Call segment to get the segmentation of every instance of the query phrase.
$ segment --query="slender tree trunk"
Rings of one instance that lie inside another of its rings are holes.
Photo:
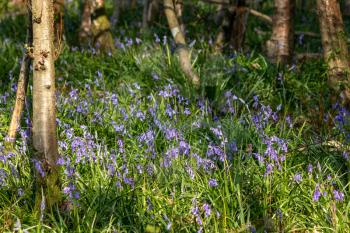
[[[148,17],[147,19],[148,14],[148,10],[150,6],[149,2],[150,4],[149,0],[143,0],[143,13],[142,28],[143,30],[147,29],[148,25]]]
[[[245,0],[237,0],[235,4],[228,5],[226,0],[222,0],[222,5],[220,6],[220,10],[225,12],[216,17],[219,21],[221,17],[221,25],[217,36],[215,42],[215,52],[221,52],[228,44],[233,49],[237,51],[243,48],[246,28],[247,17],[249,12],[247,11]]]
[[[19,128],[22,114],[26,98],[26,92],[28,84],[29,76],[29,69],[31,62],[31,58],[29,53],[32,51],[27,51],[23,56],[22,60],[21,65],[18,83],[17,87],[15,104],[8,132],[6,145],[8,148],[12,148],[15,142],[17,129]],[[29,21],[27,31],[27,45],[29,50],[32,46],[33,37],[32,34],[32,23],[31,25],[32,16],[31,9],[28,9],[28,15]]]
[[[245,0],[238,0],[237,3],[232,19],[231,33],[230,38],[230,43],[233,49],[236,50],[240,50],[243,48],[245,36],[246,27],[248,12],[246,6]]]
[[[88,42],[93,45],[100,50],[104,52],[108,52],[110,51],[114,53],[115,49],[113,38],[110,29],[111,25],[105,11],[104,0],[85,0],[84,10],[83,15],[80,32],[80,42],[84,44]]]
[[[273,26],[271,39],[267,43],[267,52],[268,56],[272,62],[279,64],[288,64],[291,60],[294,47],[294,29],[293,20],[295,4],[295,0],[275,0],[274,3],[275,11],[273,21]]]
[[[345,0],[343,14],[346,16],[350,16],[350,0]]]
[[[60,200],[60,195],[59,172],[57,164],[58,154],[56,132],[56,116],[55,93],[54,47],[53,39],[54,33],[54,12],[52,0],[32,0],[33,45],[33,53],[34,57],[33,66],[34,66],[33,73],[33,137],[34,159],[36,179],[36,207],[40,210],[40,205],[44,202],[49,209]]]
[[[57,52],[57,56],[63,48],[63,44],[64,24],[64,0],[54,0],[54,31],[55,35],[54,38],[54,42],[55,48]]]
[[[349,66],[348,61],[349,57],[347,43],[344,28],[343,20],[341,15],[340,8],[339,4],[337,0],[317,0],[317,6],[319,17],[320,26],[322,43],[323,47],[323,54],[324,58],[328,65],[328,80],[330,88],[334,91],[336,95],[341,94],[344,100],[348,105],[350,102],[349,79]]]
[[[137,2],[136,0],[131,0],[131,8],[134,9],[136,8]]]
[[[118,24],[120,15],[121,7],[121,0],[114,0],[114,9],[111,22],[112,23],[112,27],[114,27]]]
[[[143,0],[143,15],[142,28],[145,29],[148,27],[149,23],[150,23],[154,20],[155,16],[159,13],[159,0]]]
[[[85,0],[84,5],[81,24],[80,29],[79,36],[79,40],[81,44],[87,44],[91,45],[91,34],[92,36],[91,27],[91,5],[90,0]]]
[[[148,0],[149,3],[147,15],[147,19],[148,23],[152,22],[159,13],[159,7],[160,3],[159,0]]]
[[[219,25],[220,25],[219,31],[216,37],[216,39],[214,45],[214,49],[216,53],[218,53],[222,52],[222,51],[225,46],[226,41],[227,43],[227,33],[225,33],[229,30],[230,24],[230,17],[228,9],[228,5],[226,5],[230,2],[227,0],[221,0],[219,1],[223,4],[219,4],[217,9],[217,13],[215,17],[215,22]]]
[[[110,30],[111,26],[105,10],[104,0],[93,0],[92,22],[92,32],[94,45],[99,49],[106,52],[107,51],[113,51],[115,50],[113,38]]]
[[[179,23],[180,28],[183,34],[185,35],[185,26],[183,20],[183,0],[175,0],[175,8],[177,19]]]
[[[177,46],[177,52],[179,56],[180,65],[182,69],[185,74],[193,84],[197,87],[199,87],[200,83],[199,77],[193,72],[191,63],[190,54],[186,44],[185,37],[180,27],[178,20],[178,16],[176,15],[175,4],[174,0],[164,0],[164,7],[165,13],[168,23],[170,29],[173,37]]]

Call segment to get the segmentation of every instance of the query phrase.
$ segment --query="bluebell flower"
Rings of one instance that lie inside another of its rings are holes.
[[[313,194],[313,201],[316,202],[318,201],[321,195],[321,193],[319,189],[319,185],[317,183]]]
[[[218,183],[216,179],[209,179],[208,183],[209,187],[217,187],[218,185]]]

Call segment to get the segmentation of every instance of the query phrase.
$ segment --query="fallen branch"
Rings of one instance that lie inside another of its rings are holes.
[[[320,53],[301,53],[296,55],[297,60],[315,59],[320,59],[322,58],[322,54]]]
[[[19,128],[20,124],[21,117],[25,103],[27,86],[28,86],[29,76],[29,69],[31,62],[31,58],[29,54],[31,51],[26,51],[23,55],[17,87],[15,104],[11,119],[11,120],[7,136],[6,147],[9,148],[13,148],[15,142],[17,129]],[[30,8],[28,9],[28,14],[29,22],[27,32],[27,47],[31,47],[33,39],[32,34],[32,27],[31,20],[32,16]]]
[[[272,25],[273,20],[272,19],[271,17],[267,15],[253,9],[248,8],[248,12],[253,15],[261,19],[267,23]]]

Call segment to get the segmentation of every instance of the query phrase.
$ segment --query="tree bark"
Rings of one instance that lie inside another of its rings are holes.
[[[94,46],[99,50],[105,52],[114,52],[115,48],[113,38],[110,29],[111,25],[105,11],[104,0],[85,0],[84,10],[83,15],[81,26],[80,35],[80,40],[82,44],[88,42]]]
[[[100,50],[106,52],[110,51],[114,51],[115,49],[113,38],[110,30],[111,26],[105,10],[104,0],[93,0],[92,24],[92,33],[94,41],[93,41],[95,46]]]
[[[150,6],[150,4],[149,0],[143,0],[143,12],[142,27],[143,30],[147,29],[148,25],[148,10]]]
[[[294,26],[293,19],[295,7],[295,0],[275,0],[274,3],[275,11],[273,19],[273,26],[271,39],[267,43],[267,54],[270,60],[275,63],[280,64],[288,64],[291,60],[294,47]]]
[[[215,52],[221,52],[228,45],[233,49],[237,51],[243,49],[246,28],[246,24],[247,18],[249,12],[246,6],[245,0],[237,0],[235,4],[228,5],[225,0],[221,0],[222,4],[220,7],[220,11],[224,10],[224,13],[219,13],[222,14],[216,17],[222,20],[218,35],[217,36],[215,42]]]
[[[80,44],[87,44],[91,45],[91,34],[92,36],[91,29],[91,7],[90,0],[85,0],[84,5],[83,11],[82,18],[79,35],[79,40]]]
[[[350,0],[345,0],[343,14],[346,16],[350,16]]]
[[[185,37],[180,27],[178,19],[178,16],[176,15],[175,4],[174,0],[164,0],[164,7],[165,13],[168,23],[170,29],[173,37],[175,41],[177,48],[177,52],[179,56],[180,65],[183,71],[195,87],[199,87],[200,83],[200,80],[198,76],[194,73],[192,68],[189,50],[188,50],[186,42]]]
[[[114,0],[114,9],[111,22],[112,26],[113,27],[114,27],[118,24],[120,15],[121,7],[121,0]]]
[[[19,128],[22,114],[26,98],[26,92],[28,84],[29,76],[29,69],[31,62],[30,51],[25,51],[27,52],[23,55],[17,87],[15,104],[11,119],[10,125],[8,130],[6,146],[9,148],[13,148],[15,142],[17,129]],[[29,21],[27,31],[27,46],[29,50],[32,46],[33,37],[32,33],[32,23],[31,25],[32,16],[31,9],[28,8],[28,15]]]
[[[159,13],[160,7],[159,8],[160,3],[159,0],[148,0],[149,4],[148,8],[147,17],[148,24],[154,20]]]
[[[186,34],[185,31],[185,26],[183,20],[183,0],[176,0],[175,3],[175,8],[177,19],[179,23],[179,26],[181,30],[184,35]]]
[[[36,208],[40,210],[40,206],[44,201],[46,206],[50,208],[55,204],[60,201],[60,193],[59,172],[57,164],[58,154],[56,132],[56,111],[54,56],[54,45],[53,41],[54,31],[54,12],[52,0],[32,0],[33,45],[33,53],[34,57],[33,66],[33,137],[34,163],[36,178]]]
[[[317,7],[319,16],[319,20],[321,33],[321,37],[323,49],[323,55],[324,59],[328,65],[328,81],[330,88],[334,91],[337,96],[341,94],[344,100],[348,105],[350,102],[349,79],[349,66],[348,61],[349,57],[347,43],[344,28],[343,20],[341,15],[339,3],[335,0],[317,0]]]
[[[57,52],[56,51],[57,56],[63,48],[63,44],[64,24],[64,0],[54,0],[54,34],[55,32],[54,41],[54,45]]]

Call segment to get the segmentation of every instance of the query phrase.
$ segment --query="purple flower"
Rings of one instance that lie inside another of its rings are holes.
[[[133,189],[135,184],[133,178],[130,178],[124,177],[124,179],[123,179],[125,184],[127,184],[131,186]]]
[[[187,166],[185,167],[186,171],[190,177],[191,180],[193,180],[195,176],[194,172],[191,166]]]
[[[333,190],[334,199],[337,201],[338,201],[342,202],[344,199],[344,193],[340,191],[336,190]]]
[[[300,173],[296,173],[293,178],[295,182],[299,184],[302,180],[302,177]]]
[[[209,187],[213,187],[211,188],[216,187],[218,186],[218,183],[216,179],[209,179],[208,183]]]
[[[165,136],[167,140],[178,139],[179,137],[179,132],[176,130],[178,129],[172,128],[168,129],[165,129]]]
[[[38,160],[34,160],[34,165],[36,169],[36,170],[41,176],[42,177],[46,176],[45,175],[45,173],[40,162]]]
[[[313,201],[316,202],[318,201],[321,195],[321,193],[319,189],[319,185],[317,183],[315,189],[315,190],[313,194]]]
[[[209,204],[205,203],[203,205],[203,209],[205,213],[205,216],[208,218],[211,214],[211,208]]]
[[[308,164],[307,170],[309,174],[311,174],[313,170],[313,165],[312,164]]]
[[[190,147],[191,148],[189,144],[188,143],[184,141],[180,141],[179,150],[180,148],[180,153],[184,155],[189,155],[190,151]]]
[[[254,158],[257,160],[258,160],[259,163],[264,163],[264,157],[262,156],[258,153],[253,153]]]
[[[266,165],[266,169],[264,175],[265,176],[270,175],[273,171],[273,164],[269,163]]]

